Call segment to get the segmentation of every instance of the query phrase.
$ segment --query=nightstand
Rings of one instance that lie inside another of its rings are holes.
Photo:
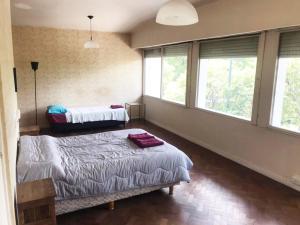
[[[17,185],[17,201],[18,217],[19,225],[56,225],[55,203],[54,199],[56,195],[54,185],[52,179],[48,177],[48,179],[39,180],[31,182],[22,183]]]
[[[141,103],[125,103],[125,106],[126,110],[129,109],[129,118],[131,122],[132,118],[132,108],[133,108],[137,107],[138,109],[138,119],[141,119],[141,117],[144,121],[145,119],[146,108],[145,104]]]
[[[34,126],[20,127],[20,136],[25,135],[29,135],[36,136],[40,134],[40,127],[37,125],[32,125]]]

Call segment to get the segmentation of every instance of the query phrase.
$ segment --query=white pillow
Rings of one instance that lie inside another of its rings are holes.
[[[17,167],[17,172],[18,182],[25,182],[35,180],[48,178],[59,179],[65,177],[65,173],[62,164],[61,156],[56,144],[55,139],[49,136],[22,136],[20,139],[20,146],[18,162]]]

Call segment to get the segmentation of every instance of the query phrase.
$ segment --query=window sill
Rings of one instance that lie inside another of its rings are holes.
[[[253,125],[257,125],[252,122],[252,121],[245,118],[235,116],[228,114],[223,113],[216,111],[211,110],[197,107],[192,108],[194,109],[202,112],[204,112],[215,115],[217,116],[226,118],[235,120],[240,122],[247,123]]]
[[[187,108],[185,104],[181,104],[179,103],[166,100],[160,98],[147,95],[143,95],[143,97],[151,98],[157,100],[170,104],[184,108]]]
[[[290,130],[283,128],[277,127],[272,125],[268,125],[267,128],[276,132],[287,135],[296,137],[300,137],[300,132],[298,132]]]

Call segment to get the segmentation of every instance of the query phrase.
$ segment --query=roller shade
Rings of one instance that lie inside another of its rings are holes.
[[[185,56],[187,56],[188,52],[188,44],[179,44],[181,45],[176,45],[168,46],[163,48],[163,56],[168,57]]]
[[[161,57],[161,49],[159,48],[155,48],[157,49],[150,49],[144,50],[144,57],[147,58],[154,58]]]
[[[279,57],[300,57],[300,31],[293,31],[295,32],[290,32],[282,33],[280,37],[280,44],[279,53]]]
[[[251,36],[234,38],[230,38],[219,40],[204,41],[200,42],[200,58],[206,59],[213,58],[236,58],[253,57],[257,56],[258,45],[259,39],[259,35],[255,35]]]

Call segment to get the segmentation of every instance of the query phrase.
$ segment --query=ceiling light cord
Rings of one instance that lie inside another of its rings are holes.
[[[93,16],[91,15],[86,16],[89,18],[90,22],[90,40],[92,41],[93,40],[92,35],[92,22]]]
[[[92,19],[90,17],[90,39],[92,42]]]
[[[93,40],[93,36],[91,35],[93,35],[92,24],[92,19],[95,18],[91,15],[89,15],[87,16],[90,21],[90,32],[89,30],[90,37],[88,41],[86,43],[85,41],[84,48],[92,49],[99,48],[99,44]]]

